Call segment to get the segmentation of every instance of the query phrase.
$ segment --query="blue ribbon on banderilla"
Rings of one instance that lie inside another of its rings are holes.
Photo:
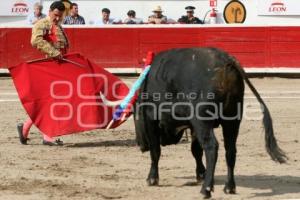
[[[113,124],[115,122],[121,119],[121,121],[124,121],[126,116],[126,114],[124,114],[124,112],[128,107],[134,103],[135,102],[131,102],[134,97],[136,93],[140,88],[142,84],[147,76],[150,70],[151,65],[149,65],[145,67],[143,71],[140,75],[139,77],[134,83],[131,88],[129,92],[123,100],[119,106],[116,110],[113,115],[113,119],[110,122],[106,128],[106,129],[110,129],[110,128]],[[123,118],[122,116],[123,114]]]

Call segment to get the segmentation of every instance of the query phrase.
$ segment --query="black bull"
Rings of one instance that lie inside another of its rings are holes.
[[[263,111],[263,123],[265,131],[265,146],[267,151],[273,160],[283,163],[286,159],[285,155],[278,146],[273,131],[272,120],[268,109],[258,93],[235,58],[220,50],[212,48],[189,48],[185,49],[174,49],[162,52],[155,57],[148,75],[141,88],[137,102],[135,106],[135,118],[136,138],[142,152],[150,150],[151,160],[151,166],[147,181],[149,185],[158,185],[159,176],[158,169],[158,164],[161,152],[160,145],[164,145],[175,144],[179,142],[183,134],[183,130],[187,128],[191,129],[193,140],[191,146],[192,153],[196,161],[196,177],[198,181],[205,179],[201,191],[205,197],[210,197],[214,187],[214,174],[218,153],[218,143],[214,134],[213,129],[221,125],[223,130],[224,144],[226,152],[226,159],[228,171],[228,179],[223,190],[227,193],[235,193],[234,169],[236,158],[236,143],[243,111],[244,81],[245,81],[260,103]],[[203,149],[206,157],[206,169],[202,162]]]

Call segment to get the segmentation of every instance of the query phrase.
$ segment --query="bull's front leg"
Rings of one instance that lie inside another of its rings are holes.
[[[148,185],[151,186],[155,186],[159,184],[159,174],[158,165],[161,153],[161,150],[159,141],[159,137],[155,136],[152,139],[151,143],[150,141],[150,150],[151,162],[151,166],[149,174],[147,180]]]

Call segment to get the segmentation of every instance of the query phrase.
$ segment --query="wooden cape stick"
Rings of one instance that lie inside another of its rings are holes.
[[[55,60],[54,58],[50,57],[48,58],[35,59],[33,60],[27,61],[28,65],[29,64],[37,62],[41,62],[46,61]],[[70,60],[65,58],[61,58],[63,59],[59,59],[66,62],[68,62],[77,66],[80,67],[84,68],[85,66],[81,64]]]
[[[26,63],[31,64],[32,63],[39,62],[48,61],[54,59],[51,57],[47,58],[43,58],[31,60],[26,62]]]
[[[70,62],[69,63],[79,66],[77,67],[85,68],[85,66],[81,64],[65,58],[60,59],[66,62]]]

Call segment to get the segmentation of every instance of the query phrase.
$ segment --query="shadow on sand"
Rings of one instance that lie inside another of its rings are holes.
[[[297,193],[300,195],[300,177],[294,176],[285,176],[263,175],[252,175],[254,176],[246,175],[236,175],[235,178],[237,186],[237,191],[238,193],[238,188],[241,187],[250,188],[256,190],[270,190],[272,191],[264,192],[259,191],[261,192],[254,193],[254,197],[266,197],[286,194],[290,194]],[[224,185],[227,178],[226,176],[215,176],[215,184],[218,185]],[[201,184],[196,183],[196,181],[188,181],[188,182],[182,185],[183,186],[198,186]],[[189,179],[193,180],[196,178],[194,177],[188,176],[190,177],[178,177],[176,178],[185,179]]]
[[[109,141],[91,142],[87,142],[71,144],[66,144],[65,147],[76,148],[80,148],[97,147],[111,147],[115,146],[122,147],[131,147],[136,146],[136,141],[132,139],[128,139],[124,140],[113,140]]]

